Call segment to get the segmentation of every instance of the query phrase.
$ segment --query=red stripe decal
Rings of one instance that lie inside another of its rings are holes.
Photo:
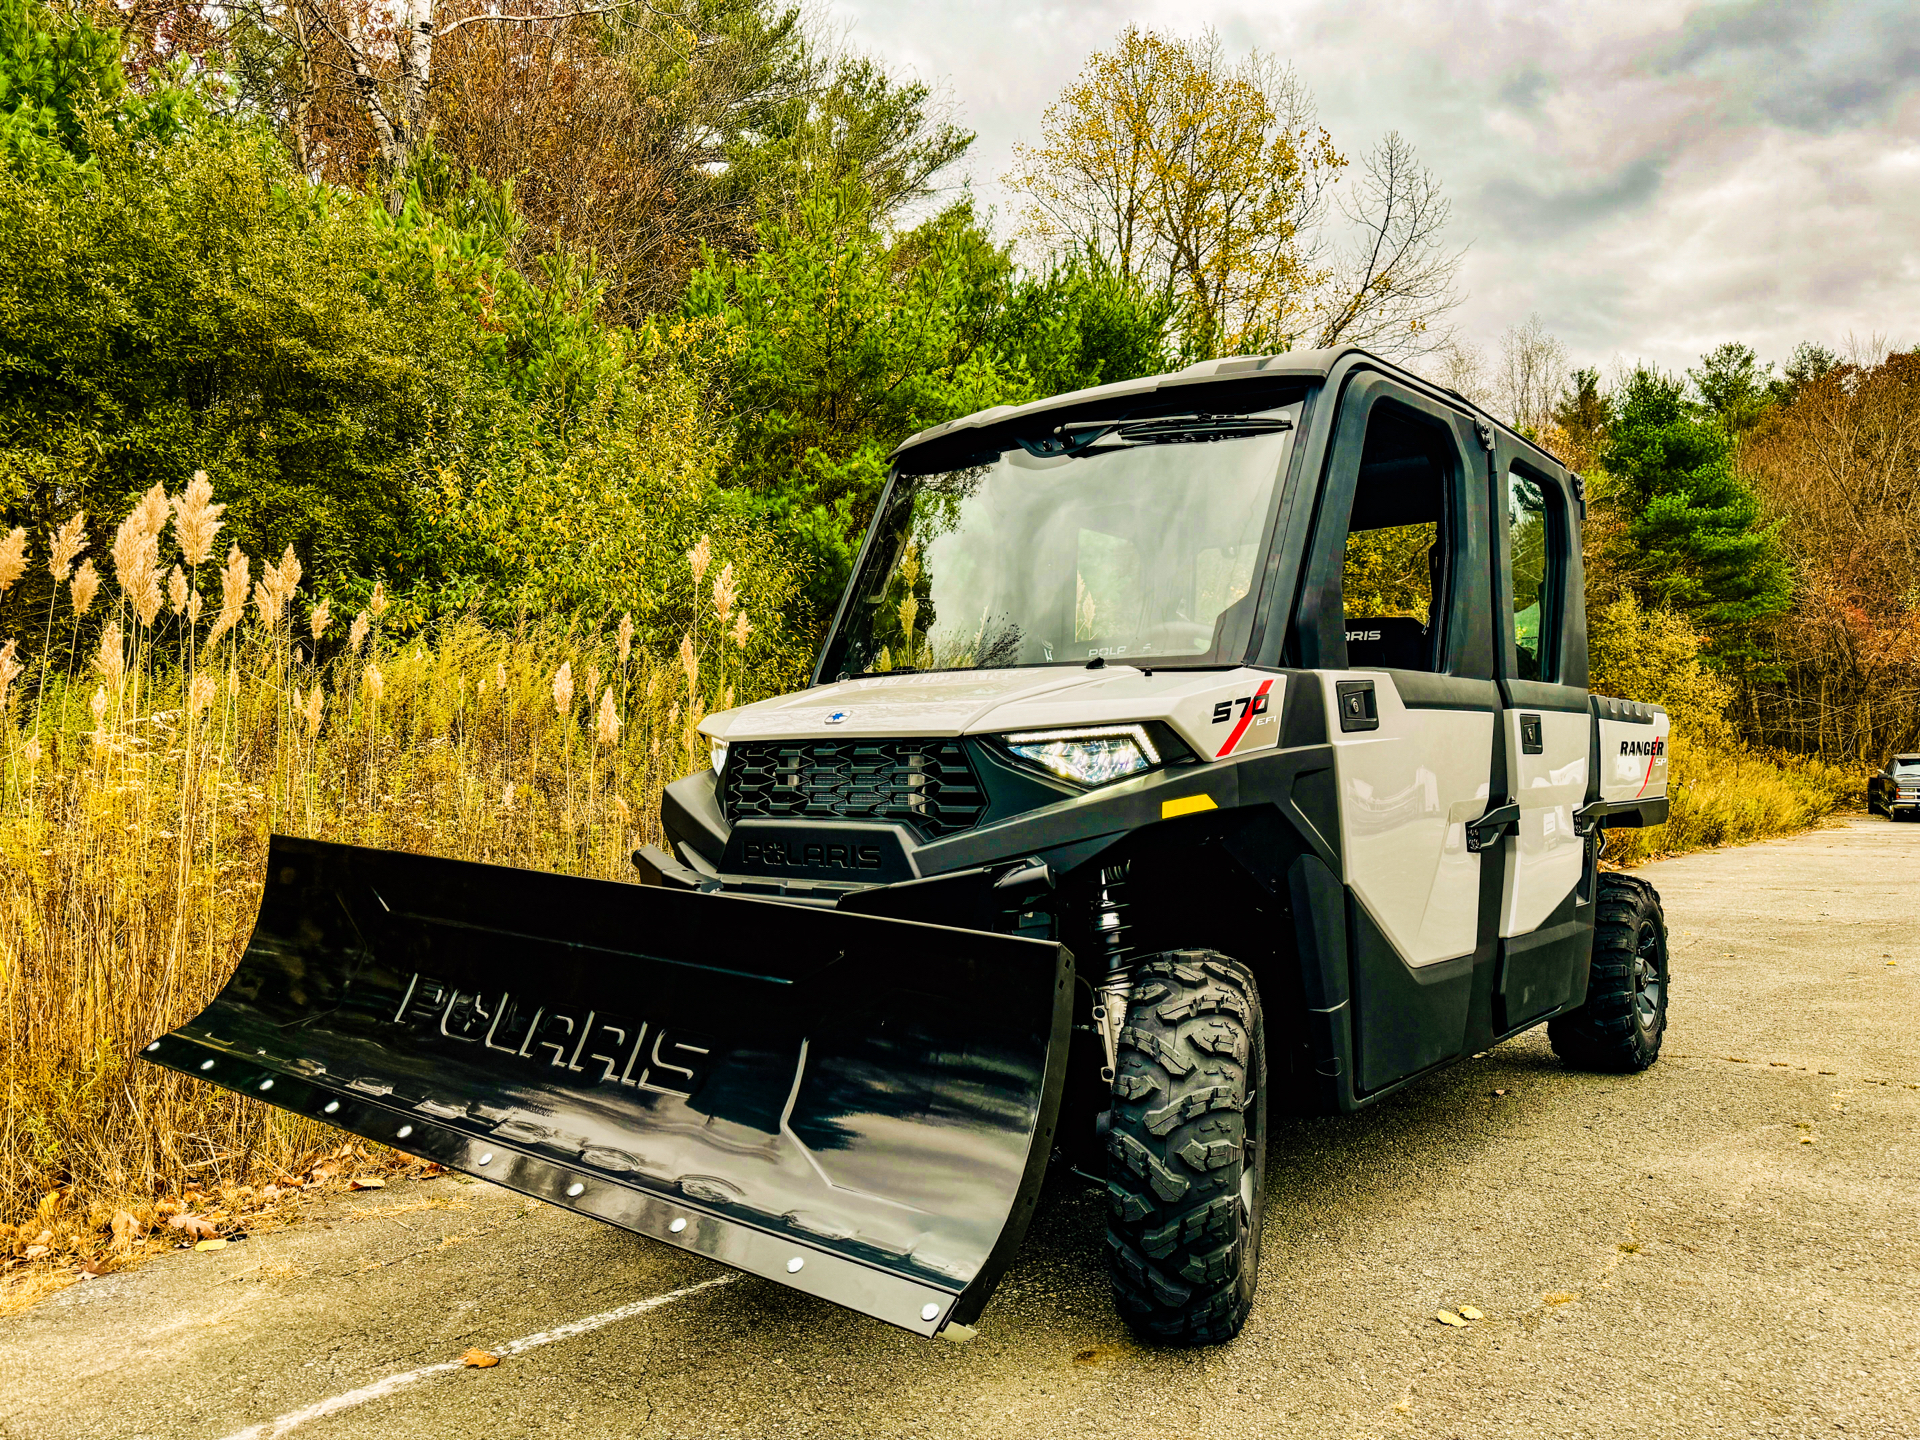
[[[1271,678],[1261,684],[1238,723],[1225,743],[1217,753],[1215,759],[1224,758],[1232,752],[1241,740],[1256,712],[1255,702],[1268,694],[1273,682]]]
[[[1652,768],[1658,756],[1657,752],[1651,751],[1650,753],[1647,771],[1641,788],[1637,793],[1637,798],[1644,793],[1651,780]]]

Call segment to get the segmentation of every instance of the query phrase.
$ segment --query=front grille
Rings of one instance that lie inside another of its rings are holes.
[[[906,823],[924,841],[978,825],[985,808],[985,797],[962,742],[952,738],[849,740],[747,741],[732,745],[721,787],[722,811],[729,822],[750,818],[805,820],[864,820]]]

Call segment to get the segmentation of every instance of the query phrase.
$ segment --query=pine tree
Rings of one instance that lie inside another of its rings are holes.
[[[1706,639],[1708,656],[1721,669],[1749,670],[1763,660],[1756,642],[1759,626],[1788,609],[1792,574],[1779,540],[1779,523],[1765,522],[1759,497],[1734,469],[1734,438],[1718,418],[1703,418],[1688,405],[1682,381],[1643,367],[1630,376],[1615,399],[1616,416],[1601,458],[1620,488],[1625,514],[1623,567],[1644,603],[1673,609],[1689,617]]]

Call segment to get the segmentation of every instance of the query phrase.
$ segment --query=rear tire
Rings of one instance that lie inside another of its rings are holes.
[[[1108,1136],[1108,1259],[1117,1308],[1130,1327],[1150,1342],[1177,1345],[1220,1343],[1235,1337],[1251,1310],[1257,1279],[1264,1198],[1266,1091],[1262,1017],[1257,988],[1247,967],[1215,951],[1166,952],[1136,966],[1120,1045]]]
[[[1653,887],[1637,877],[1606,872],[1600,878],[1596,926],[1587,999],[1579,1009],[1548,1022],[1550,1045],[1563,1060],[1578,1068],[1614,1073],[1646,1070],[1658,1057],[1665,1030],[1669,982],[1667,935],[1660,898]]]

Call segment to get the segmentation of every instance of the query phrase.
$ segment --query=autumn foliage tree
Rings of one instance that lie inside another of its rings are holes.
[[[1049,250],[1094,256],[1179,301],[1189,352],[1207,354],[1358,343],[1401,354],[1420,353],[1439,339],[1438,323],[1455,302],[1453,276],[1459,260],[1439,240],[1449,213],[1438,184],[1401,137],[1392,133],[1365,157],[1344,194],[1336,191],[1350,163],[1316,119],[1312,96],[1291,69],[1257,50],[1233,61],[1213,31],[1185,39],[1129,26],[1108,51],[1096,51],[1043,117],[1041,141],[1017,147],[1008,184],[1031,203],[1023,234]]]
[[[1771,630],[1771,652],[1781,678],[1755,688],[1748,698],[1749,721],[1760,737],[1775,745],[1874,762],[1916,745],[1917,653],[1921,632],[1917,625],[1917,529],[1921,527],[1917,490],[1921,357],[1911,349],[1875,358],[1864,354],[1797,383],[1794,401],[1757,422],[1742,452],[1743,467],[1782,526],[1782,541],[1795,566],[1793,604]]]

